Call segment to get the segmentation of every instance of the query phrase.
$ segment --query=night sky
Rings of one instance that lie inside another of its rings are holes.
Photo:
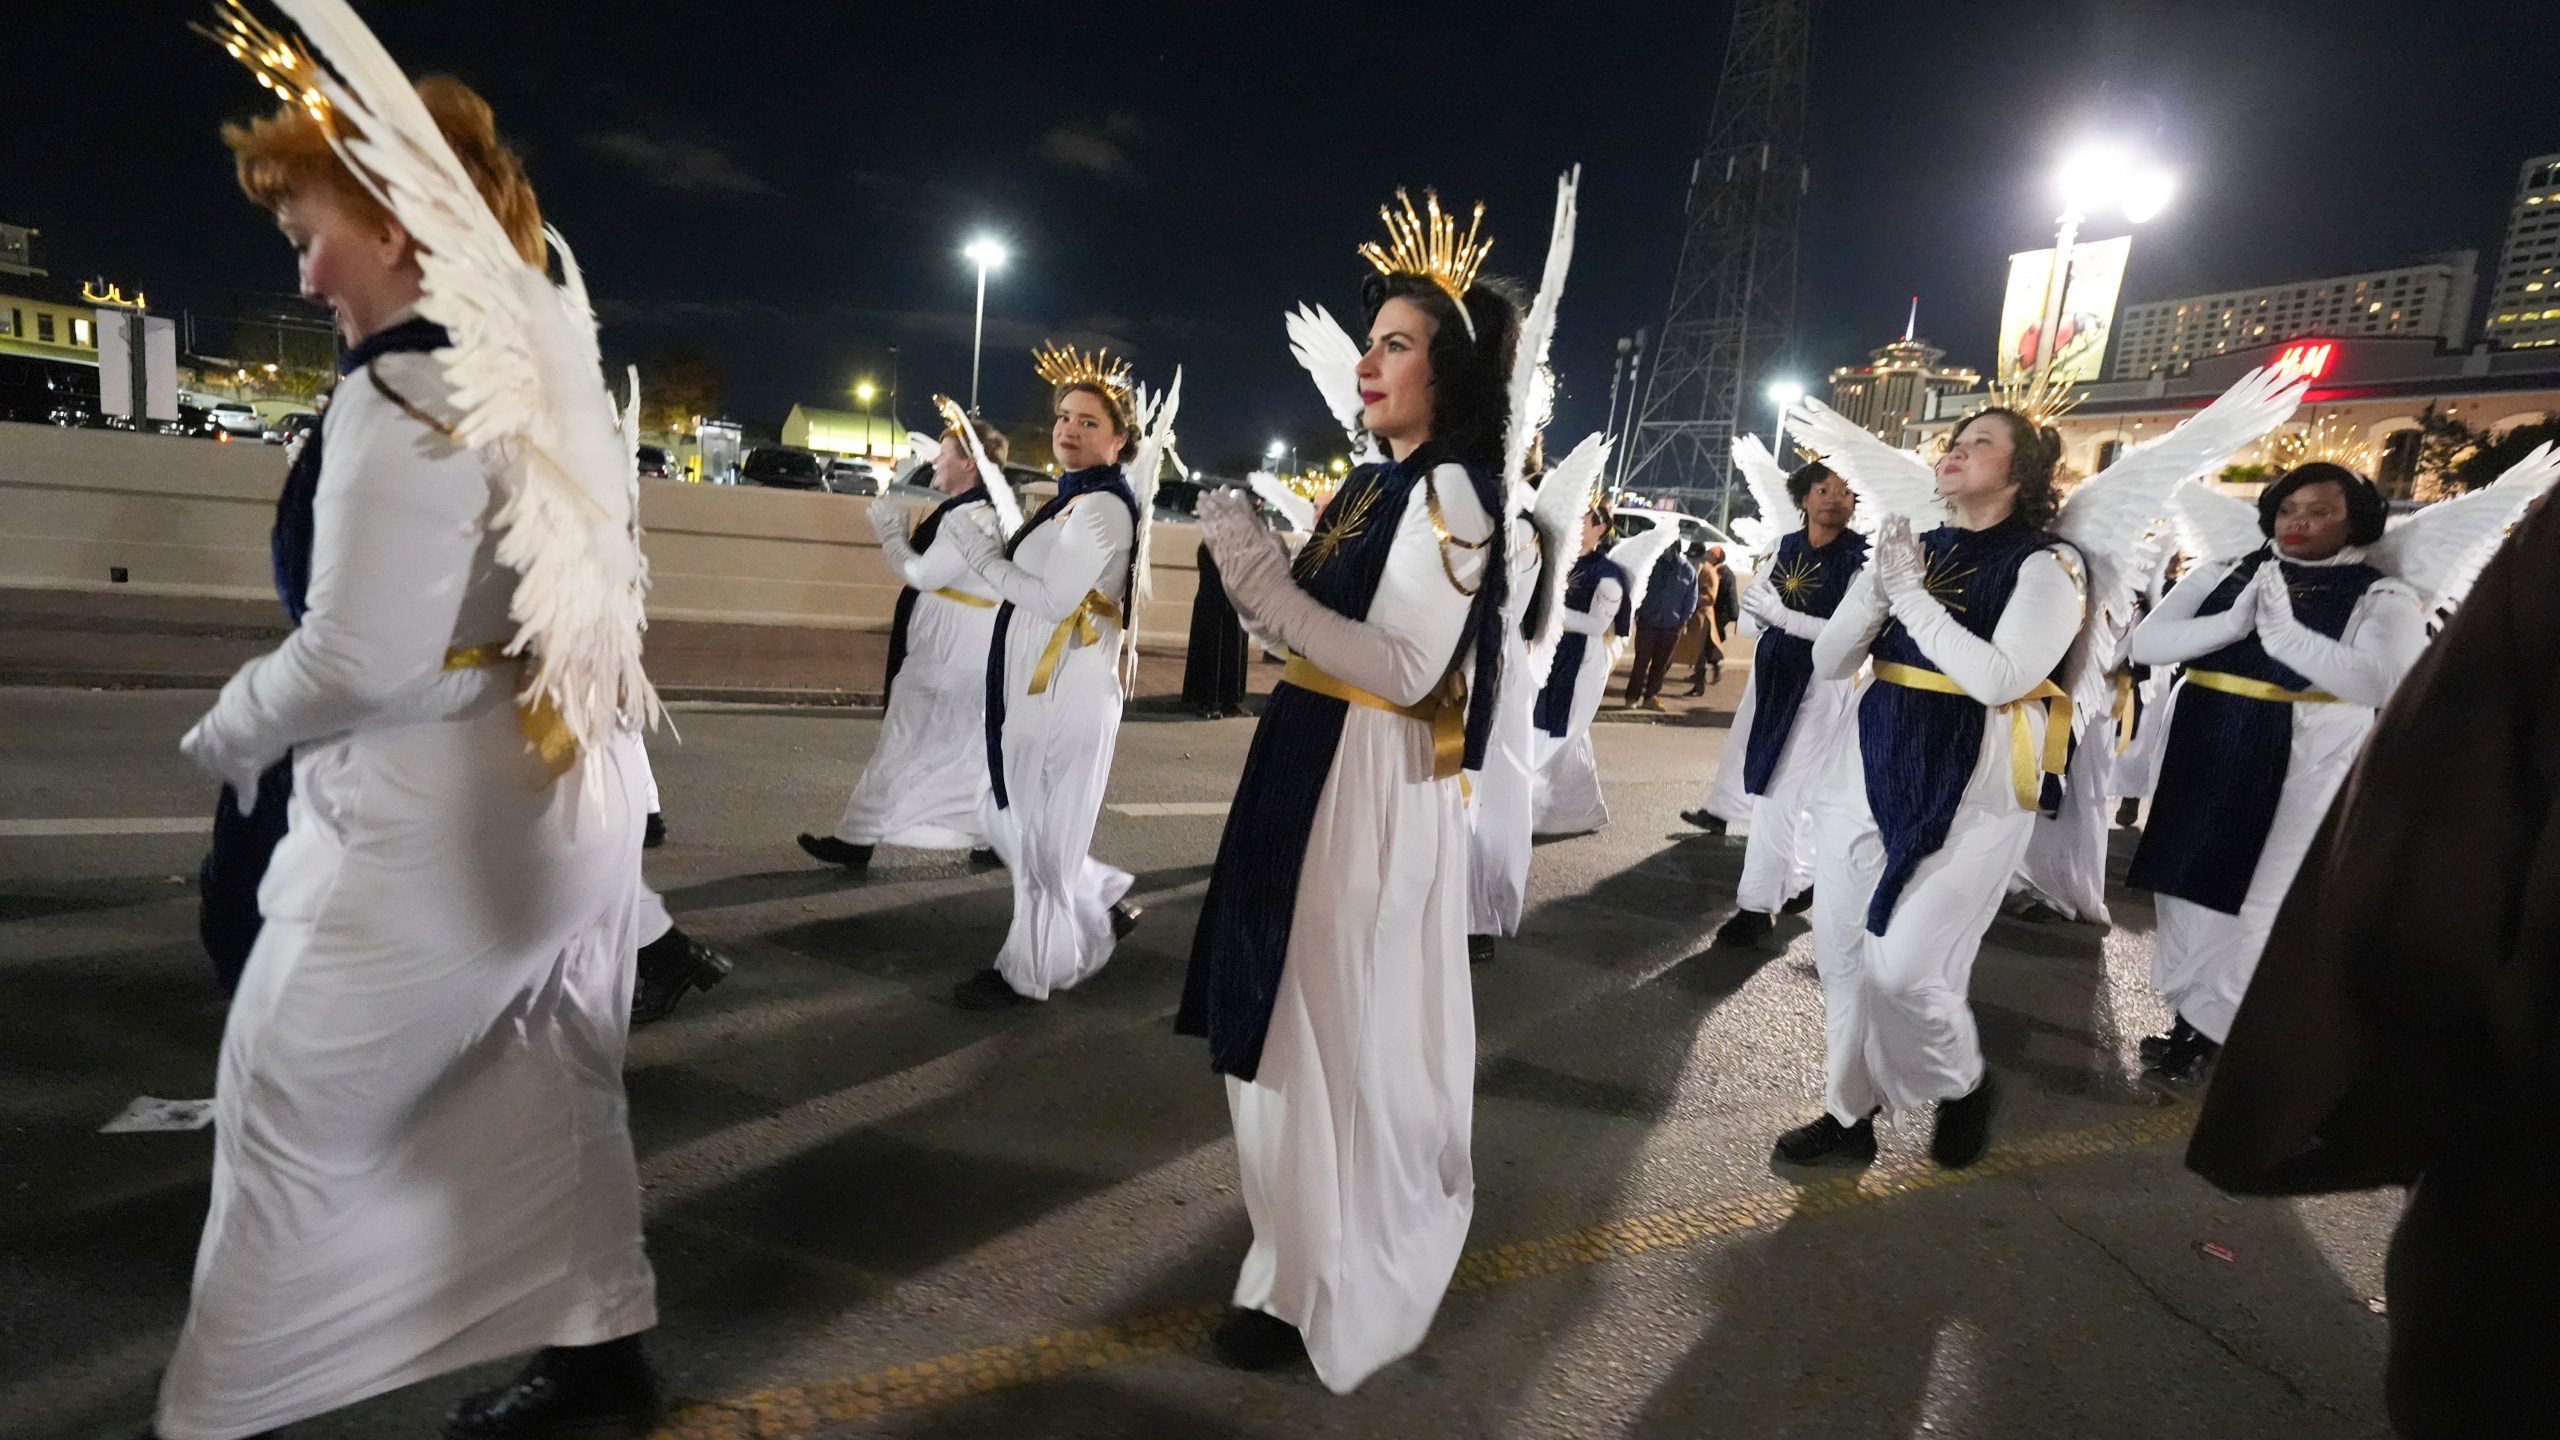
[[[1398,183],[1488,203],[1494,270],[1534,278],[1558,170],[1584,164],[1583,224],[1558,347],[1567,435],[1600,425],[1615,337],[1662,320],[1689,159],[1701,141],[1729,11],[1724,5],[1186,4],[780,5],[376,0],[361,7],[411,74],[454,72],[486,93],[589,274],[616,360],[692,344],[726,371],[731,414],[772,426],[795,401],[842,405],[857,374],[888,382],[888,347],[898,345],[904,418],[921,426],[932,391],[965,392],[973,273],[956,251],[981,228],[1014,246],[989,295],[987,411],[1010,423],[1042,403],[1024,351],[1043,337],[1110,342],[1157,382],[1186,365],[1185,451],[1195,463],[1232,467],[1277,433],[1331,451],[1331,424],[1287,354],[1279,316],[1302,298],[1356,321],[1357,244]],[[1987,367],[2006,252],[2051,241],[2051,159],[2091,126],[2140,139],[2182,175],[2180,200],[2136,237],[2127,300],[2397,265],[2432,250],[2476,246],[2491,269],[2517,163],[2560,146],[2560,34],[2546,5],[2357,0],[1880,5],[1831,0],[1816,9],[1800,330],[1807,380],[1895,335],[1916,292],[1923,336]],[[12,62],[0,98],[0,220],[36,226],[56,276],[100,275],[173,304],[222,309],[235,291],[291,288],[290,254],[234,189],[214,128],[262,99],[245,73],[183,26],[205,8],[186,0],[25,0],[6,23]]]

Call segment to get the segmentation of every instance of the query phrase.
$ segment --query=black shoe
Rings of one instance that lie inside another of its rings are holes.
[[[1951,1170],[1966,1168],[1980,1160],[1987,1149],[1989,1122],[1993,1106],[1993,1086],[1988,1074],[1969,1095],[1938,1103],[1931,1142],[1931,1157],[1943,1167]]]
[[[1113,904],[1110,911],[1111,928],[1115,941],[1123,939],[1134,930],[1145,913],[1142,908],[1124,900]]]
[[[996,969],[988,968],[955,985],[953,995],[954,1003],[961,1009],[979,1011],[1012,1008],[1040,1003],[1017,991]]]
[[[870,845],[854,845],[831,836],[823,837],[804,833],[797,836],[797,843],[807,854],[821,862],[841,866],[849,870],[859,871],[866,870],[872,858],[874,847]]]
[[[1713,670],[1710,684],[1721,685],[1721,666],[1716,666]]]
[[[1221,1362],[1233,1368],[1251,1371],[1266,1371],[1281,1368],[1307,1357],[1302,1337],[1294,1326],[1263,1311],[1235,1308],[1212,1335],[1212,1345]]]
[[[1789,1164],[1806,1165],[1826,1163],[1856,1166],[1872,1165],[1878,1152],[1871,1115],[1850,1126],[1844,1126],[1827,1112],[1810,1122],[1782,1134],[1774,1145],[1773,1158]]]
[[[2171,1030],[2165,1034],[2145,1037],[2138,1043],[2138,1052],[2146,1067],[2190,1045],[2200,1035],[2183,1016],[2175,1016]]]
[[[1773,933],[1774,923],[1771,916],[1758,912],[1743,910],[1735,913],[1716,933],[1713,943],[1718,947],[1737,948],[1758,946],[1767,941]]]
[[[2155,1055],[2150,1053],[2150,1038],[2143,1041],[2146,1052],[2145,1076],[2149,1078],[2183,1084],[2200,1078],[2218,1055],[2221,1045],[2182,1021],[2178,1022],[2183,1035],[2173,1031],[2172,1037],[2166,1037],[2170,1042]]]
[[[967,859],[968,865],[974,870],[981,870],[1003,868],[1003,862],[998,852],[991,847],[978,847],[970,850]]]
[[[1689,823],[1711,834],[1724,834],[1727,830],[1727,823],[1722,819],[1701,808],[1682,812],[1680,818]]]
[[[1706,686],[1704,681],[1701,679],[1693,681],[1692,685],[1685,693],[1687,697],[1693,698],[1702,697],[1705,692]]]
[[[667,834],[662,812],[652,811],[647,816],[644,827],[643,849],[659,848],[664,844]]]
[[[630,1021],[635,1027],[666,1019],[689,991],[712,989],[731,973],[735,963],[690,937],[678,927],[671,927],[664,935],[639,950]]]
[[[653,1433],[665,1415],[656,1377],[634,1342],[618,1341],[599,1346],[546,1348],[536,1354],[512,1383],[463,1398],[449,1411],[441,1433],[445,1440],[639,1440]]]
[[[1497,941],[1495,936],[1488,934],[1470,934],[1467,938],[1468,957],[1471,965],[1491,963],[1495,958]]]
[[[1811,909],[1814,899],[1814,891],[1810,887],[1782,904],[1780,913],[1790,915],[1805,913]]]
[[[2136,828],[2140,813],[2140,799],[2136,797],[2128,797],[2121,800],[2116,811],[2114,822],[2116,828]]]

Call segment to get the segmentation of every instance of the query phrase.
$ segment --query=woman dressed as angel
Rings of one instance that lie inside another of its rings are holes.
[[[1012,875],[1014,906],[1010,929],[994,964],[957,985],[954,1001],[967,1009],[999,1009],[1038,1002],[1099,972],[1139,913],[1123,899],[1134,878],[1089,854],[1113,759],[1123,702],[1122,640],[1137,580],[1144,509],[1120,463],[1137,448],[1142,475],[1161,451],[1161,436],[1142,440],[1138,397],[1127,371],[1108,357],[1051,347],[1038,352],[1039,372],[1053,387],[1051,446],[1063,471],[1055,494],[1006,542],[971,524],[945,532],[990,592],[1000,597],[986,660],[984,729],[990,794],[985,814],[989,841]]]
[[[1388,212],[1392,245],[1363,247],[1377,271],[1363,289],[1369,341],[1357,364],[1361,424],[1384,446],[1386,460],[1354,469],[1294,561],[1239,497],[1213,493],[1201,502],[1201,527],[1245,623],[1293,656],[1260,720],[1228,820],[1195,940],[1177,1030],[1208,1038],[1213,1068],[1224,1075],[1253,1237],[1216,1350],[1230,1365],[1267,1369],[1306,1355],[1327,1387],[1343,1393],[1422,1342],[1461,1253],[1475,1198],[1470,1152],[1475,1043],[1467,947],[1470,842],[1460,769],[1482,763],[1500,680],[1509,534],[1500,487],[1519,308],[1504,284],[1476,274],[1484,248],[1431,198],[1424,214]]]
[[[659,1415],[657,1386],[636,1339],[657,1318],[621,1077],[646,774],[633,724],[656,710],[638,663],[641,602],[630,443],[599,377],[593,328],[575,279],[552,285],[535,197],[481,98],[450,78],[411,85],[344,4],[307,0],[295,12],[339,78],[238,10],[223,13],[221,39],[299,103],[224,133],[247,196],[271,212],[299,258],[302,293],[329,304],[351,352],[320,436],[306,614],[280,647],[245,664],[182,743],[197,764],[240,783],[291,750],[295,780],[287,830],[259,892],[264,921],[227,1018],[216,1083],[214,1175],[188,1315],[163,1380],[155,1432],[166,1440],[224,1440],[264,1433],[428,1377],[540,1347],[519,1380],[456,1406],[446,1436],[646,1435]],[[471,398],[455,376],[505,381]]]
[[[927,849],[969,849],[974,863],[993,863],[983,817],[990,791],[984,733],[989,642],[1000,602],[954,542],[937,544],[944,531],[970,525],[998,543],[1021,520],[1000,469],[1008,444],[1002,432],[947,402],[946,427],[931,465],[933,485],[945,498],[914,524],[904,504],[886,496],[873,501],[868,515],[886,565],[904,584],[895,606],[885,681],[886,703],[880,739],[832,835],[800,834],[799,847],[818,861],[864,871],[879,843]]]
[[[2377,714],[2427,643],[2420,597],[2370,561],[2368,548],[2383,538],[2387,506],[2371,482],[2335,463],[2315,462],[2291,470],[2266,488],[2257,500],[2258,548],[2197,567],[2132,633],[2130,658],[2141,664],[2185,667],[2170,701],[2168,730],[2146,826],[2126,883],[2155,892],[2154,984],[2175,1012],[2171,1032],[2141,1042],[2146,1070],[2172,1080],[2194,1079],[2220,1049],[2297,868]]]

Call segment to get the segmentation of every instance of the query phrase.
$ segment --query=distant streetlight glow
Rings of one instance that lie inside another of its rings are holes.
[[[2061,347],[2057,342],[2065,304],[2071,257],[2080,225],[2095,211],[2112,208],[2133,224],[2147,223],[2166,208],[2175,191],[2175,179],[2166,169],[2137,157],[2122,145],[2101,141],[2082,144],[2068,153],[2055,174],[2055,185],[2063,204],[2037,341],[2038,366],[2049,386]]]
[[[1279,460],[1286,452],[1287,447],[1283,440],[1276,438],[1267,443],[1265,453],[1266,459]]]
[[[1767,395],[1776,410],[1776,422],[1772,439],[1771,454],[1782,468],[1787,468],[1784,450],[1784,436],[1788,410],[1805,395],[1805,390],[1801,382],[1783,377],[1767,386]],[[1726,489],[1726,517],[1729,521],[1730,485]],[[1764,517],[1768,521],[1779,517]]]
[[[868,406],[877,394],[876,388],[870,380],[864,379],[856,383],[853,388],[854,395],[858,402]]]
[[[976,321],[973,336],[972,376],[969,408],[972,415],[979,412],[979,381],[983,342],[985,303],[988,273],[992,269],[1001,268],[1010,258],[1006,247],[992,237],[980,236],[970,241],[961,253],[977,267]]]

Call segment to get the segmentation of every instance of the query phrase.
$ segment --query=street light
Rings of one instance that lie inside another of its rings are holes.
[[[2079,228],[2092,212],[2111,206],[2133,224],[2145,223],[2164,210],[2175,190],[2174,176],[2161,167],[2135,158],[2120,146],[2104,143],[2081,145],[2066,156],[2054,179],[2063,204],[2037,342],[2041,388],[2050,387],[2060,348],[2058,342],[2071,256]]]
[[[863,453],[867,459],[872,453],[873,438],[872,431],[872,402],[878,391],[871,380],[866,377],[858,380],[852,387],[852,392],[857,401],[863,408],[865,423],[863,434]],[[893,444],[892,453],[896,450]]]
[[[979,376],[982,351],[987,277],[990,270],[1004,265],[1008,257],[1007,247],[991,237],[981,236],[974,239],[964,248],[963,255],[977,266],[976,320],[973,341],[972,376],[969,408],[973,415],[979,412]]]
[[[1768,384],[1765,393],[1777,413],[1771,444],[1771,453],[1781,467],[1786,468],[1783,447],[1783,440],[1788,410],[1806,394],[1803,385],[1792,379],[1782,378]],[[1730,525],[1731,486],[1728,482],[1722,489],[1719,524]],[[1762,516],[1764,520],[1774,521],[1777,517]]]

